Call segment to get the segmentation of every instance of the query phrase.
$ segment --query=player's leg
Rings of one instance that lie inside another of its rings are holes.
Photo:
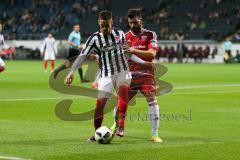
[[[146,98],[148,105],[149,116],[151,123],[151,128],[152,136],[151,140],[155,142],[162,142],[158,135],[159,123],[160,114],[159,111],[159,107],[157,101],[156,94],[156,90],[154,85],[143,85],[140,90],[142,93]]]
[[[129,98],[128,99],[128,94],[131,80],[131,76],[130,72],[126,71],[124,71],[119,74],[116,80],[116,82],[118,98],[117,108],[116,119],[117,127],[118,125],[117,135],[122,137],[124,134],[124,127],[125,119],[127,111]]]
[[[54,78],[56,79],[57,76],[60,71],[61,73],[61,71],[71,67],[72,63],[74,62],[77,57],[77,53],[76,56],[74,50],[70,48],[68,52],[67,61],[63,64],[55,69],[54,72]]]
[[[43,66],[44,64],[43,68],[44,66],[44,72],[46,73],[47,72],[48,62],[50,59],[50,54],[46,52],[44,54],[44,59]]]
[[[48,60],[44,60],[44,72],[46,73],[47,72]]]
[[[51,72],[53,72],[55,67],[55,60],[51,60]]]
[[[78,70],[78,71],[80,78],[81,82],[84,82],[83,75],[83,70],[81,66]]]
[[[51,72],[53,72],[55,67],[55,62],[56,56],[55,58],[55,53],[53,53],[55,52],[51,53],[50,57],[51,63]]]
[[[110,77],[99,78],[99,85],[98,90],[99,90],[96,102],[96,107],[94,115],[94,126],[95,130],[101,127],[104,116],[104,108],[106,104],[108,98],[111,97],[113,86],[112,82]],[[87,141],[91,142],[96,140],[95,139],[94,136],[91,136]]]
[[[3,72],[5,69],[5,64],[3,60],[2,60],[0,56],[0,72]]]
[[[116,123],[118,119],[118,115],[117,114],[118,110],[118,106],[117,105],[114,109],[113,113],[114,123],[111,127],[111,129],[114,133],[115,132],[117,128],[117,124]],[[132,83],[131,81],[130,89],[128,91],[128,105],[129,103],[137,93],[139,91],[134,89],[134,90],[131,89]],[[124,125],[123,126],[121,130],[121,134],[119,133],[116,134],[119,136],[124,135]],[[121,121],[123,121],[122,123],[124,124],[125,118]]]

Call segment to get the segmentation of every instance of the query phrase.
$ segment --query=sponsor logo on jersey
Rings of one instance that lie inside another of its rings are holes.
[[[138,45],[136,46],[132,46],[137,49],[143,49],[147,47],[142,45]]]
[[[147,36],[141,36],[141,41],[145,41],[147,38]]]

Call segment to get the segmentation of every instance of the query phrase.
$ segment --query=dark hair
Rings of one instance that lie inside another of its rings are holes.
[[[104,20],[108,20],[112,19],[112,15],[111,11],[105,10],[103,11],[101,11],[98,16],[98,18]]]
[[[130,9],[129,11],[128,9],[127,16],[129,18],[133,18],[138,17],[142,18],[142,15],[140,9]]]
[[[79,22],[75,22],[74,24],[73,22],[73,26],[79,25],[80,27],[80,23]]]

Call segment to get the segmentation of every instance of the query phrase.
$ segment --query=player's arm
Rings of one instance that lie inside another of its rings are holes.
[[[75,48],[79,48],[81,47],[73,43],[74,38],[73,34],[70,34],[67,42],[69,46],[71,46]]]
[[[151,48],[147,50],[143,51],[144,50],[139,50],[134,48],[130,48],[129,51],[129,53],[133,54],[137,56],[142,56],[146,57],[153,58],[156,56],[156,50]]]
[[[137,56],[143,56],[149,58],[154,58],[156,56],[158,43],[157,41],[157,37],[155,31],[154,33],[153,31],[152,36],[148,44],[148,50],[142,50],[136,49],[132,47],[129,47],[128,51],[130,51],[128,52]]]
[[[66,82],[69,86],[72,83],[74,76],[73,76],[75,71],[80,67],[86,58],[89,53],[91,53],[91,52],[95,47],[95,41],[93,37],[92,36],[87,39],[86,43],[81,52],[77,58],[74,62],[65,80],[66,80]]]
[[[53,45],[55,54],[56,56],[58,53],[56,41],[54,38],[54,44],[53,42],[54,47]]]
[[[44,50],[46,45],[46,39],[44,39],[40,52],[41,56],[45,55],[44,54]]]

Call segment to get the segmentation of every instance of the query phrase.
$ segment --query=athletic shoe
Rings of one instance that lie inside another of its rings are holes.
[[[153,136],[151,137],[151,141],[152,141],[156,143],[160,143],[164,141],[160,138],[158,137],[160,136]]]
[[[88,142],[95,142],[96,141],[95,136],[92,136],[88,138],[87,141]]]
[[[124,136],[124,128],[122,127],[118,127],[116,134],[117,136],[122,137]]]

